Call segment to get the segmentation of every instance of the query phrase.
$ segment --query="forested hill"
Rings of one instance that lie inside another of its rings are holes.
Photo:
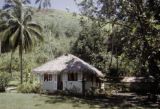
[[[59,52],[58,55],[61,51],[61,53],[66,52],[70,51],[69,50],[70,45],[74,43],[76,38],[78,37],[80,30],[81,32],[81,27],[79,23],[80,19],[80,17],[78,14],[74,13],[67,12],[60,10],[51,9],[47,10],[43,10],[33,9],[32,7],[33,13],[34,11],[33,17],[33,21],[41,25],[43,29],[43,36],[45,41],[44,42],[42,47],[49,47],[48,46],[52,47],[52,50],[57,50],[53,52],[55,56],[57,52]],[[6,50],[6,46],[2,44],[4,51]],[[50,49],[48,48],[47,48],[48,51]],[[48,52],[45,51],[45,53],[48,53]],[[41,45],[37,47],[41,47]],[[42,50],[44,48],[40,49]],[[46,48],[44,49],[46,50]],[[46,54],[48,55],[50,54]]]
[[[44,42],[41,42],[36,45],[31,52],[23,54],[23,65],[24,73],[29,74],[27,73],[31,73],[31,71],[33,68],[42,64],[49,60],[52,60],[53,58],[63,54],[69,52],[71,47],[75,42],[79,35],[80,30],[81,32],[81,27],[79,23],[80,19],[80,16],[75,14],[76,13],[71,13],[58,10],[36,10],[34,9],[33,21],[38,22],[43,28],[43,32]],[[0,71],[3,72],[9,72],[10,67],[11,53],[12,52],[7,52],[9,53],[4,53],[1,55],[0,62]],[[12,63],[12,71],[15,75],[16,74],[19,72],[19,59],[18,50],[13,54]]]
[[[53,10],[38,10],[40,11],[35,10],[34,13],[34,20],[38,22],[44,27],[49,30],[50,30],[53,34],[54,32],[57,37],[65,36],[69,37],[77,35],[77,34],[80,30],[80,27],[79,22],[80,16],[75,13],[71,13],[59,10],[55,10],[51,9]],[[73,34],[69,35],[71,33]],[[68,31],[68,34],[67,33]]]
[[[80,23],[79,25],[80,17],[81,16],[74,14],[76,13],[71,13],[59,10],[46,10],[48,11],[43,10],[39,11],[35,10],[33,20],[36,21],[41,24],[44,29],[43,32],[44,37],[45,41],[40,51],[43,52],[41,51],[45,50],[45,55],[52,58],[55,56],[60,55],[62,54],[70,51],[70,48],[75,41],[78,37],[79,33],[81,30]]]

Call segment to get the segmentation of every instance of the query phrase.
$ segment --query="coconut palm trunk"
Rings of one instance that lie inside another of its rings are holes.
[[[20,78],[21,80],[20,79],[22,85],[23,83],[23,57],[22,59],[23,54],[22,49],[22,44],[19,49],[20,54],[19,52],[20,60]]]
[[[11,74],[11,78],[13,76],[12,71],[12,66],[13,54],[14,52],[12,50],[10,60],[10,68],[9,73]]]
[[[21,11],[20,16],[20,21],[21,25],[20,36],[21,37],[20,42],[19,50],[20,60],[20,74],[21,84],[23,84],[23,61],[22,63],[23,59],[22,57],[23,53],[23,13],[22,2],[19,3],[21,3],[20,6],[20,13]]]
[[[1,39],[0,41],[0,56],[1,54]]]

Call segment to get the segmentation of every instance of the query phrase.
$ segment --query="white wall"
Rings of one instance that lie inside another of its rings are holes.
[[[89,90],[92,86],[92,82],[85,82],[85,90]]]
[[[82,93],[82,82],[80,81],[63,81],[63,90],[70,90],[71,92],[78,93]]]
[[[42,75],[41,74],[40,79],[41,83],[40,81],[42,89],[46,91],[52,92],[57,90],[57,75],[54,75],[53,73],[52,77],[52,81],[44,81],[44,75]]]
[[[82,74],[80,73],[78,73],[78,81],[68,81],[68,74],[66,73],[61,74],[64,76],[62,76],[63,80],[63,90],[69,90],[76,93],[82,93]]]
[[[78,73],[78,81],[68,81],[68,74],[66,73],[62,73],[63,91],[64,90],[68,90],[72,91],[76,93],[82,93],[82,73]],[[40,81],[42,89],[47,90],[45,91],[53,92],[57,90],[57,75],[55,74],[53,74],[52,81],[44,81],[44,75],[40,75]],[[88,90],[93,86],[93,87],[97,87],[97,83],[95,82],[92,83],[91,81],[87,81],[86,83],[85,81],[85,89]]]

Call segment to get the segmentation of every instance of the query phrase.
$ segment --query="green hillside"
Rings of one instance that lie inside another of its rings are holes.
[[[23,60],[23,66],[24,76],[30,78],[31,80],[34,79],[29,77],[32,75],[31,70],[36,67],[62,54],[70,52],[70,49],[78,37],[79,33],[81,29],[79,22],[80,16],[76,15],[76,16],[71,13],[63,12],[65,11],[56,10],[40,11],[34,10],[34,12],[33,21],[37,22],[44,28],[43,31],[44,42],[41,42],[34,46],[32,51],[28,53],[24,53]],[[7,52],[9,53],[4,53],[0,55],[0,71],[3,72],[10,72],[10,68],[11,52]],[[18,50],[13,54],[12,63],[12,71],[14,78],[20,79],[19,78],[19,59]]]
[[[38,11],[38,12],[36,11],[34,15],[34,20],[38,21],[42,26],[49,26],[52,31],[58,31],[62,33],[62,34],[66,32],[66,31],[70,29],[74,31],[76,33],[80,30],[79,23],[80,16],[72,14],[73,13],[68,13],[63,11],[57,10],[49,10],[45,11]]]
[[[34,21],[36,21],[41,24],[44,29],[44,36],[45,42],[43,46],[45,50],[49,50],[47,51],[49,52],[45,51],[45,53],[49,53],[49,54],[46,55],[56,55],[60,54],[64,52],[69,52],[70,46],[71,45],[73,44],[78,36],[79,33],[81,29],[79,23],[80,16],[76,16],[71,13],[63,12],[65,11],[55,10],[50,10],[46,11],[35,11],[34,17]],[[53,53],[50,53],[51,51]]]

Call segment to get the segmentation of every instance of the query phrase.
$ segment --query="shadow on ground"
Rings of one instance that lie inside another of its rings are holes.
[[[160,104],[159,105],[160,101],[154,102],[152,102],[148,101],[146,96],[138,96],[133,94],[127,95],[125,95],[121,94],[123,95],[115,95],[101,99],[99,98],[94,99],[86,98],[80,98],[68,96],[59,96],[61,95],[54,96],[56,95],[52,96],[47,96],[47,95],[45,96],[49,98],[45,102],[50,104],[61,103],[72,103],[73,105],[73,107],[80,107],[84,104],[86,104],[90,106],[90,108],[94,109],[95,108],[101,109],[101,108],[105,109],[103,108],[111,108],[109,109],[116,107],[123,109],[134,108],[159,108]]]

